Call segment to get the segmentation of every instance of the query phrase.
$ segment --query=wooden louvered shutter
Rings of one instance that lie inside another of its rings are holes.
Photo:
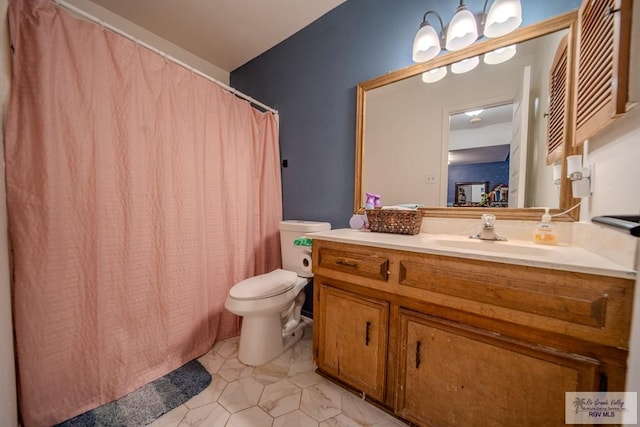
[[[575,144],[579,145],[605,127],[626,111],[628,84],[631,12],[632,0],[584,0],[580,8],[578,20],[578,74],[576,94],[576,131]]]
[[[564,151],[564,143],[567,135],[566,128],[568,109],[568,104],[567,102],[569,93],[568,80],[568,36],[564,36],[559,43],[549,74],[549,102],[547,116],[547,164],[551,164],[562,158]]]

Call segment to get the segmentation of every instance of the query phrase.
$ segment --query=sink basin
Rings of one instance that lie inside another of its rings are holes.
[[[490,241],[474,239],[446,239],[438,238],[432,241],[437,245],[443,248],[448,248],[462,250],[468,250],[489,253],[496,253],[503,254],[541,257],[545,257],[551,254],[551,249],[546,247],[534,246],[534,244],[529,244],[522,242],[498,241]]]

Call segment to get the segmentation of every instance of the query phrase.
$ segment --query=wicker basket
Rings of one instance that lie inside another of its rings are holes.
[[[369,227],[372,232],[377,232],[414,235],[420,232],[422,221],[422,213],[417,210],[404,210],[382,209],[367,209],[366,213],[369,224]]]

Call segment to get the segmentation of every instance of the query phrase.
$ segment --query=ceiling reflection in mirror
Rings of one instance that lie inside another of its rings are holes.
[[[553,184],[552,167],[546,164],[546,111],[548,100],[549,70],[559,43],[568,30],[561,30],[492,52],[477,56],[477,63],[470,71],[471,64],[452,64],[385,85],[367,91],[363,133],[362,172],[361,190],[381,194],[385,205],[410,203],[430,207],[455,206],[455,182],[489,182],[489,194],[496,189],[502,196],[508,187],[509,201],[484,206],[521,208],[544,206],[554,208],[560,207],[560,187]],[[491,197],[484,197],[485,202],[491,203]],[[474,115],[464,113],[482,111]]]

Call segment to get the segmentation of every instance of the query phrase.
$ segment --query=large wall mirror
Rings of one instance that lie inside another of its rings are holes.
[[[354,211],[362,210],[364,191],[382,194],[384,205],[419,204],[425,216],[476,217],[489,209],[500,219],[539,219],[543,207],[550,207],[554,213],[561,213],[578,202],[572,198],[568,179],[562,178],[560,184],[554,183],[552,165],[547,164],[547,110],[549,99],[549,72],[559,45],[568,39],[569,53],[567,87],[572,90],[576,12],[571,12],[515,31],[501,38],[482,41],[462,50],[441,55],[426,63],[414,65],[359,84],[357,90],[357,121]],[[462,182],[488,182],[480,206],[475,202],[461,206],[456,193]],[[573,127],[567,110],[566,139],[560,162],[564,171],[564,157],[578,152],[579,148],[572,147]],[[555,219],[576,220],[578,215],[577,209]],[[479,62],[471,71],[460,73],[459,68],[466,68],[471,61]]]

